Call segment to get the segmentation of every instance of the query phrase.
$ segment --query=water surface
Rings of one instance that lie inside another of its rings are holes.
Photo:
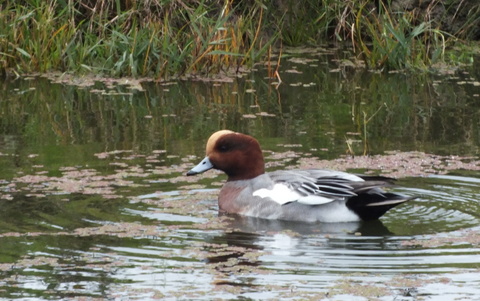
[[[465,70],[436,75],[381,74],[352,69],[349,56],[317,49],[312,53],[290,53],[280,68],[281,83],[267,77],[267,71],[261,66],[236,78],[220,78],[215,81],[183,80],[166,82],[98,81],[91,86],[88,79],[34,77],[23,79],[3,79],[0,84],[3,96],[0,101],[0,297],[5,300],[152,300],[156,299],[175,300],[272,300],[478,300],[480,293],[480,218],[479,201],[480,90],[478,70]],[[182,176],[204,156],[204,142],[211,133],[222,127],[251,134],[258,138],[265,151],[269,170],[314,164],[365,173],[379,173],[400,177],[395,191],[419,197],[392,210],[379,221],[365,223],[305,224],[217,215],[216,195],[225,177],[213,171],[197,177]]]

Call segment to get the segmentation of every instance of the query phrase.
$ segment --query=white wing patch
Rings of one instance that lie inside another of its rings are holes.
[[[267,189],[265,188],[259,189],[253,192],[253,196],[258,196],[262,198],[269,198],[278,203],[282,205],[291,202],[298,200],[301,196],[300,194],[292,190],[287,186],[283,184],[275,184],[272,189]]]
[[[281,205],[296,201],[303,204],[310,205],[317,205],[326,204],[334,201],[334,199],[326,198],[321,196],[315,195],[304,196],[297,192],[291,189],[286,184],[276,183],[271,190],[265,188],[259,189],[253,192],[253,196],[258,196],[262,198],[269,198],[274,201]]]

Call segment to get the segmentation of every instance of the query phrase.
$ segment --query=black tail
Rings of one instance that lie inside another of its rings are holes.
[[[348,200],[346,204],[348,208],[356,213],[363,220],[373,220],[377,219],[386,213],[387,211],[396,206],[403,203],[415,198],[416,197],[410,197],[399,194],[393,193],[381,192],[376,189],[363,193],[360,193],[356,196],[352,197]]]

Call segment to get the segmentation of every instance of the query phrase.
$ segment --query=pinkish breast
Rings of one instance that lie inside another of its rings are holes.
[[[245,187],[234,186],[229,184],[231,183],[226,183],[224,187],[221,190],[219,194],[218,201],[220,211],[230,213],[241,214],[244,209],[240,205],[238,201],[239,195]]]

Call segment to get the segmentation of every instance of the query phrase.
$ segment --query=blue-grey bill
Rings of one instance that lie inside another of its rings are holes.
[[[186,176],[194,175],[205,172],[206,171],[213,168],[213,166],[208,157],[205,157],[200,163],[189,171],[187,172]]]

